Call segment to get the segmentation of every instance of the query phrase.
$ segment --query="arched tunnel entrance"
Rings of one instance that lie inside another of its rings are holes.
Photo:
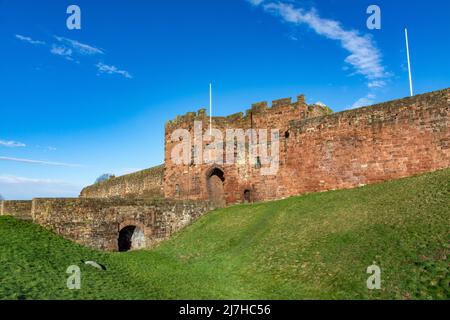
[[[145,247],[145,236],[143,231],[140,227],[130,225],[123,228],[119,231],[118,244],[118,248],[119,252],[125,252],[130,250],[141,249]]]
[[[224,184],[225,178],[224,173],[221,169],[217,168],[213,168],[207,176],[207,186],[209,198],[214,203],[219,206],[225,206],[225,201]]]

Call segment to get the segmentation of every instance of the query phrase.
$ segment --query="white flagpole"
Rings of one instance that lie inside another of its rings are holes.
[[[212,82],[210,82],[210,136],[212,136]]]
[[[407,53],[408,67],[409,77],[410,91],[410,95],[413,96],[413,90],[412,75],[411,71],[410,56],[409,49],[408,32],[406,27],[405,30],[406,43]]]

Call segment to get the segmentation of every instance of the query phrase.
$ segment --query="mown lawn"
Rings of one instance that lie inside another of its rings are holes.
[[[8,217],[0,217],[0,299],[449,299],[450,265],[450,169],[431,174],[354,189],[312,194],[274,202],[235,206],[210,213],[155,249],[118,254],[97,252],[72,243],[38,226]],[[371,291],[366,288],[367,267],[373,264],[381,266],[382,289]],[[82,273],[81,291],[66,289],[67,267],[74,264],[80,266]],[[94,260],[106,266],[106,272],[82,264],[80,260]]]

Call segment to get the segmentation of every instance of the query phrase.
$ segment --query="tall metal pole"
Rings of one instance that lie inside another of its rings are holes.
[[[210,82],[210,136],[212,136],[212,82]]]
[[[407,51],[408,68],[409,76],[410,91],[410,95],[413,96],[413,90],[412,75],[411,71],[410,56],[409,48],[408,33],[407,28],[405,28],[406,45]]]

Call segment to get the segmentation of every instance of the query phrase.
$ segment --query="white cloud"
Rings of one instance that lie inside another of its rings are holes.
[[[96,64],[96,66],[100,73],[115,74],[119,74],[127,78],[129,78],[131,79],[132,77],[127,71],[118,69],[117,67],[108,65],[101,63]]]
[[[0,161],[6,161],[24,163],[30,164],[47,165],[52,166],[71,167],[81,167],[81,165],[77,164],[73,164],[58,162],[53,162],[37,160],[27,159],[8,157],[0,156]]]
[[[104,54],[104,52],[102,49],[78,42],[78,41],[62,37],[56,36],[54,36],[56,40],[67,45],[71,47],[75,50],[80,54],[85,55],[89,55]]]
[[[20,147],[25,147],[27,146],[23,143],[14,141],[10,141],[0,140],[0,146],[13,148]]]
[[[368,95],[357,100],[352,106],[352,108],[358,108],[368,106],[374,104],[374,99],[376,98],[374,94],[368,94]]]
[[[368,79],[370,88],[381,87],[387,84],[381,79],[387,79],[389,75],[382,63],[381,53],[369,35],[361,36],[358,31],[344,29],[340,22],[333,20],[320,17],[315,9],[307,11],[301,8],[297,8],[289,3],[265,1],[263,0],[246,0],[255,6],[262,6],[265,11],[273,14],[282,18],[282,20],[296,25],[305,24],[317,33],[317,34],[333,40],[339,41],[342,47],[351,54],[344,60],[348,65],[352,66],[356,73],[362,75]]]
[[[30,183],[62,183],[61,181],[46,179],[36,179],[26,178],[9,175],[0,175],[0,182],[2,183],[15,184],[25,183],[23,182]]]
[[[50,51],[52,54],[63,57],[67,60],[70,61],[77,63],[79,63],[79,61],[76,61],[72,56],[73,52],[72,49],[68,48],[64,46],[60,46],[53,44],[52,48]]]
[[[10,175],[0,175],[0,190],[2,190],[2,195],[7,199],[12,199],[16,200],[25,199],[31,199],[37,197],[74,197],[78,196],[82,186],[80,186],[62,181],[49,179],[38,179],[21,177]]]
[[[249,0],[247,1],[256,6],[257,6],[261,4],[264,0]]]
[[[56,36],[52,36],[60,43],[56,44],[52,44],[50,50],[51,54],[58,56],[63,57],[67,60],[80,64],[80,61],[76,60],[79,56],[86,56],[103,55],[105,54],[104,50],[87,44],[82,43],[76,40],[58,36],[54,35]],[[130,79],[134,77],[126,70],[122,70],[112,65],[107,65],[101,62],[100,62],[95,65],[99,73],[114,74],[118,74]],[[26,41],[33,44],[40,44],[44,45],[47,43],[40,41],[36,41],[28,37],[17,35],[15,36],[22,41]]]
[[[25,36],[17,34],[16,33],[15,37],[20,40],[35,45],[45,45],[46,43],[42,41],[37,40],[33,40],[32,38]]]
[[[53,45],[51,51],[51,53],[56,55],[68,57],[66,56],[72,56],[72,49],[68,48],[64,47],[66,46],[61,46]]]
[[[46,146],[36,145],[36,148],[41,149],[43,149],[45,151],[56,151],[57,149],[56,147],[50,146]]]
[[[382,80],[375,80],[368,83],[368,85],[369,88],[380,88],[385,86],[386,84],[386,82]]]

